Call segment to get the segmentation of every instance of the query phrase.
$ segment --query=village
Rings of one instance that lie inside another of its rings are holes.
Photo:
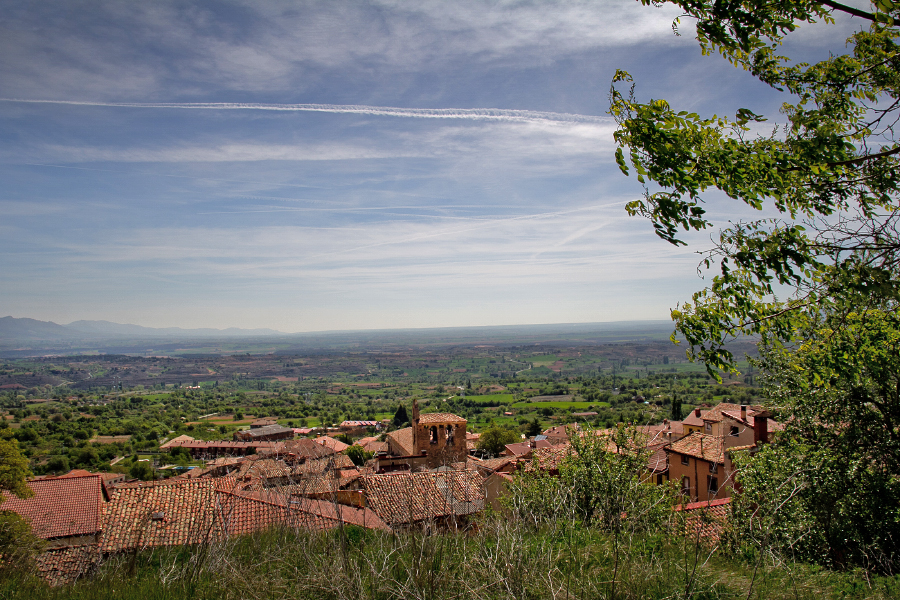
[[[78,469],[63,475],[33,478],[27,483],[34,497],[23,499],[7,494],[3,507],[30,520],[33,532],[47,543],[37,559],[37,572],[51,585],[67,584],[91,575],[104,560],[125,553],[163,547],[213,544],[227,538],[283,527],[320,531],[349,526],[386,532],[416,529],[449,532],[473,532],[479,515],[486,510],[503,511],[510,484],[519,473],[537,470],[554,477],[572,453],[571,436],[603,436],[609,453],[629,451],[616,446],[608,432],[576,424],[554,426],[540,434],[506,445],[500,456],[487,458],[477,447],[478,434],[468,432],[466,419],[450,413],[421,413],[415,401],[410,426],[381,434],[381,421],[346,421],[328,431],[297,430],[279,425],[274,419],[258,418],[249,429],[235,432],[235,440],[203,441],[182,435],[162,443],[161,450],[183,449],[207,465],[161,481],[130,480],[120,473],[93,473]],[[648,484],[676,485],[681,495],[672,510],[703,513],[704,519],[697,521],[698,535],[714,540],[725,519],[730,498],[740,485],[733,459],[738,452],[753,453],[782,427],[761,407],[722,403],[708,410],[694,409],[685,419],[634,428],[647,464],[642,479]],[[354,437],[353,446],[338,440]],[[369,457],[360,465],[358,456]]]

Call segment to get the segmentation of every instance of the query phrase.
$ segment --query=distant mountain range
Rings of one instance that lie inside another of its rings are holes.
[[[154,328],[128,324],[121,324],[100,320],[79,320],[66,325],[26,318],[16,318],[7,316],[0,318],[0,340],[42,341],[119,338],[224,338],[285,335],[281,332],[270,329],[242,329],[238,328],[218,329],[207,328],[189,329],[175,327],[163,328]]]

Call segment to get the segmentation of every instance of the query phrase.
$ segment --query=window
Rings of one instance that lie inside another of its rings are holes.
[[[663,481],[663,475],[661,474],[657,474],[657,479],[656,481],[657,485],[662,485]]]
[[[684,465],[689,465],[689,457],[685,455],[681,455],[681,464]]]
[[[705,424],[705,428],[707,432],[710,432],[712,428],[712,424],[710,422],[706,422]]]
[[[690,478],[688,477],[683,477],[682,482],[682,493],[686,495],[690,495]]]
[[[717,463],[712,462],[710,463],[709,464],[709,469],[710,473],[717,473]]]
[[[738,437],[739,435],[739,428],[736,426],[731,426],[730,431],[730,435],[734,437]]]
[[[432,425],[431,430],[431,441],[430,439],[431,444],[437,444],[438,440],[438,434],[437,427]]]
[[[447,425],[446,428],[446,441],[448,445],[453,443],[454,437],[454,429],[452,425]]]
[[[718,484],[717,477],[708,476],[708,491],[710,495],[715,495],[718,491]]]

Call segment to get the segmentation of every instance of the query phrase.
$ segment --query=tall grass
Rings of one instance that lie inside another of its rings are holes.
[[[0,579],[0,598],[46,599],[151,600],[186,599],[314,599],[318,600],[397,599],[683,599],[783,598],[818,600],[825,598],[900,598],[900,579],[871,580],[853,573],[839,574],[796,565],[764,565],[755,576],[753,566],[686,539],[664,534],[631,536],[616,543],[613,536],[574,523],[536,528],[495,513],[477,523],[477,531],[449,533],[420,529],[391,534],[350,526],[322,533],[283,527],[201,548],[165,548],[107,560],[95,576],[66,587],[50,588],[32,575],[6,572]]]

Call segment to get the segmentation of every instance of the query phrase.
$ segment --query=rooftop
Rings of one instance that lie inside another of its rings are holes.
[[[448,470],[440,472],[399,473],[386,475],[368,475],[361,478],[369,506],[389,525],[406,524],[431,519],[472,514],[484,509],[484,492],[481,476],[475,471]]]
[[[429,413],[425,414],[421,414],[419,418],[419,424],[429,424],[433,423],[435,424],[444,423],[467,423],[466,419],[450,413]]]
[[[30,521],[35,535],[44,539],[95,534],[101,530],[101,513],[104,502],[103,491],[103,481],[100,475],[91,474],[87,475],[74,475],[29,481],[27,485],[34,493],[33,498],[21,499],[4,492],[6,499],[2,504],[2,510],[14,511]]]
[[[721,438],[700,433],[695,432],[682,439],[672,443],[667,449],[668,451],[701,459],[710,462],[724,464],[724,443]]]

